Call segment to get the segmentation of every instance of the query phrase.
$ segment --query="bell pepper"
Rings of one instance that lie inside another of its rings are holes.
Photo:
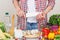
[[[60,40],[60,35],[56,35],[54,39],[55,40]]]
[[[58,34],[60,34],[60,25],[58,29]]]
[[[55,35],[55,33],[54,32],[50,32],[48,35],[48,39],[51,40],[49,39],[54,39]]]
[[[48,28],[43,28],[42,31],[43,35],[42,33],[43,37],[47,38],[50,31]]]
[[[58,31],[57,30],[53,30],[53,31],[55,34],[56,36],[58,33]]]

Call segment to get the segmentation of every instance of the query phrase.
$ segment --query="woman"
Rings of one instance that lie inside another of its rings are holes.
[[[46,17],[47,15],[53,8],[55,4],[55,0],[33,0],[33,1],[32,0],[29,1],[29,0],[13,0],[13,3],[17,11],[18,12],[17,15],[18,15],[18,26],[20,24],[21,29],[27,29],[27,30],[37,29],[37,28],[40,30],[40,27],[43,24],[45,26],[47,22],[47,17]],[[35,22],[31,22],[31,20],[29,20],[30,19],[29,17],[28,18],[26,18],[26,14],[29,13],[33,14],[33,12],[37,11],[36,12],[39,12],[39,14],[38,15],[36,15],[35,20],[34,20],[31,17],[32,21],[35,21]],[[28,21],[25,20],[27,19]],[[39,26],[37,27],[37,25]],[[48,5],[47,2],[48,2]],[[30,7],[32,7],[30,8]],[[41,12],[43,12],[41,13]],[[44,19],[42,20],[42,19]],[[33,25],[31,26],[31,25]],[[34,5],[34,6],[33,6]],[[32,10],[32,11],[31,11]],[[29,21],[30,21],[30,22]],[[37,21],[37,22],[36,21]],[[31,23],[30,23],[31,22]],[[36,23],[35,22],[36,22]],[[27,27],[26,27],[27,26]]]

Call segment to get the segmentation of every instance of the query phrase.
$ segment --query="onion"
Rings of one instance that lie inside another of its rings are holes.
[[[57,30],[58,29],[58,25],[53,25],[52,27],[51,25],[51,30]]]

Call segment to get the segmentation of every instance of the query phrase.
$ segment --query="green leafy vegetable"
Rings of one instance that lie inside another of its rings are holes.
[[[49,20],[49,24],[50,23],[54,25],[57,25],[57,15],[52,15]]]
[[[2,22],[0,22],[0,28],[4,33],[6,31],[5,26],[6,25]]]
[[[49,24],[50,23],[54,25],[60,25],[60,14],[54,14],[56,15],[52,15],[49,20]]]

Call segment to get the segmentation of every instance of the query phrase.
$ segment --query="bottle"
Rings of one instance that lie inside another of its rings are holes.
[[[11,26],[10,14],[7,12],[5,14],[5,18],[4,16],[5,20],[5,24],[6,32],[9,32],[9,30]]]

